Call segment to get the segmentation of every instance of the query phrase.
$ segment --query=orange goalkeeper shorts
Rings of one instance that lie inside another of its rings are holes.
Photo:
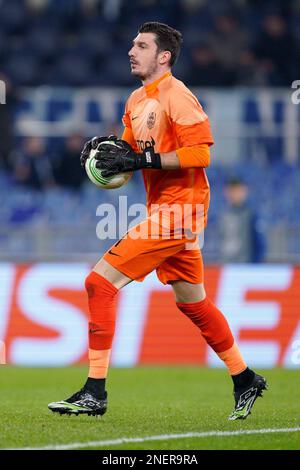
[[[198,236],[194,236],[194,238],[187,238],[183,235],[178,238],[171,232],[167,237],[164,229],[159,225],[155,229],[148,218],[128,231],[126,235],[122,238],[105,253],[103,258],[111,265],[130,278],[137,281],[143,281],[146,276],[155,269],[159,280],[164,284],[177,280],[183,280],[195,284],[203,282],[203,264],[201,252],[199,247]]]

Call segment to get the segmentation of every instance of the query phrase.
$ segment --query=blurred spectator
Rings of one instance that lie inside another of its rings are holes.
[[[12,155],[13,177],[16,184],[33,188],[39,190],[47,188],[54,185],[53,171],[51,162],[47,155],[44,140],[38,137],[27,137],[24,141],[22,148],[18,150]]]
[[[86,179],[85,171],[80,165],[79,157],[82,150],[84,144],[84,140],[81,134],[77,133],[74,133],[68,137],[65,142],[65,146],[58,163],[55,166],[54,171],[54,175],[56,182],[60,185],[74,190],[79,189],[81,185]]]
[[[37,12],[44,10],[47,8],[50,2],[50,0],[25,0],[25,2],[27,6],[32,12],[36,11]]]
[[[226,69],[235,72],[238,65],[239,58],[243,49],[249,44],[249,38],[247,32],[241,30],[240,26],[237,21],[237,19],[230,15],[220,15],[215,22],[215,29],[210,35],[208,43],[218,62],[220,64]]]
[[[263,62],[257,62],[254,53],[249,48],[241,52],[239,64],[236,71],[236,84],[244,86],[263,86],[267,85],[270,77],[269,75],[270,71]]]
[[[227,201],[227,207],[221,215],[220,224],[220,254],[222,262],[227,263],[238,263],[259,262],[263,260],[264,252],[264,245],[262,236],[258,229],[258,225],[256,216],[248,204],[248,187],[244,182],[236,178],[232,178],[227,183],[225,189],[225,194]]]
[[[295,46],[294,41],[291,35],[287,30],[287,25],[285,21],[281,16],[273,14],[266,17],[263,24],[263,31],[255,46],[255,52],[258,59],[263,62],[268,70],[274,72],[272,80],[273,80],[272,84],[278,86],[286,85],[290,86],[291,80],[292,82],[293,65],[296,59],[295,52]]]
[[[233,84],[235,79],[233,72],[225,68],[220,64],[217,63],[215,55],[207,45],[203,44],[195,47],[192,51],[191,58],[191,64],[187,79],[188,83],[193,86],[228,86]]]
[[[119,17],[121,8],[123,1],[121,0],[103,0],[103,14],[105,18],[109,21],[113,21],[117,19]],[[85,1],[87,0],[83,0],[81,1]]]
[[[8,169],[9,165],[9,156],[12,150],[13,146],[13,114],[14,106],[16,105],[17,97],[15,90],[14,90],[10,81],[5,75],[0,74],[0,80],[5,83],[5,94],[6,104],[0,104],[0,168]]]

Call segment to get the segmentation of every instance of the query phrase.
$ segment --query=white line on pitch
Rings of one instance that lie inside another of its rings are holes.
[[[104,447],[117,445],[131,443],[140,443],[150,441],[155,441],[179,439],[192,438],[215,437],[221,437],[245,435],[260,434],[281,433],[298,432],[300,431],[300,427],[296,427],[292,428],[277,428],[245,430],[229,431],[217,431],[197,432],[193,432],[182,434],[173,434],[157,435],[141,437],[129,438],[125,437],[116,439],[109,440],[95,441],[81,442],[66,444],[55,445],[55,444],[42,447],[33,447],[15,448],[9,450],[67,450],[91,447]]]

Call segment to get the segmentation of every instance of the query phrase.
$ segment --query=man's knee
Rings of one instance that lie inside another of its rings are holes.
[[[132,280],[109,263],[103,258],[94,266],[93,271],[103,277],[108,281],[115,287],[118,289],[120,289],[132,281]]]
[[[194,284],[184,281],[173,281],[172,286],[175,296],[176,302],[183,303],[193,303],[201,301],[206,297],[205,289],[203,284]]]
[[[85,286],[89,299],[93,298],[93,297],[97,296],[103,300],[112,298],[117,294],[118,290],[112,283],[100,274],[92,270],[88,275],[85,280]]]

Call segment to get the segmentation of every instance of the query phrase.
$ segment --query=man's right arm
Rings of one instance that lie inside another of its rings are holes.
[[[125,107],[125,111],[122,120],[124,127],[123,133],[121,139],[126,141],[133,149],[134,151],[138,153],[139,152],[139,148],[138,147],[132,131],[130,113],[131,115],[130,106],[130,100],[131,96],[127,101]]]
[[[138,151],[138,148],[135,140],[133,134],[132,129],[128,127],[125,127],[123,131],[123,133],[121,139],[126,141],[135,151]]]

